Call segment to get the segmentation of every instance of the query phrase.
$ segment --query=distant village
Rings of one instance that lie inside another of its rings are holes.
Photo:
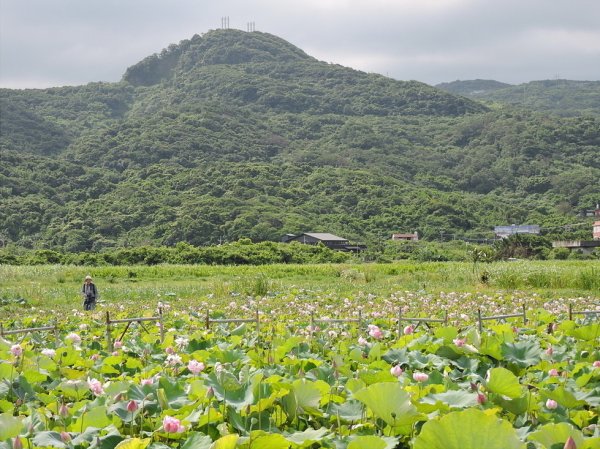
[[[365,250],[367,246],[363,244],[351,244],[349,240],[330,233],[316,232],[309,232],[296,235],[294,234],[287,234],[280,240],[285,243],[297,242],[310,245],[322,244],[330,249],[351,252],[357,252]],[[600,247],[600,203],[595,209],[590,211],[590,215],[598,219],[594,221],[592,230],[593,240],[576,240],[556,241],[552,242],[553,248],[565,248],[571,251],[577,251],[583,254],[589,254],[593,252],[595,248]],[[530,234],[539,235],[542,228],[538,225],[519,225],[513,224],[509,225],[495,226],[494,231],[496,240],[504,239],[517,234]],[[416,231],[412,233],[395,233],[391,234],[391,240],[398,241],[419,241],[418,233]]]

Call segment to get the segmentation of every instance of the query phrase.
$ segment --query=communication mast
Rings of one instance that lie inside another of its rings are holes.
[[[225,17],[221,17],[221,28],[224,29],[229,29],[229,16],[223,16]]]

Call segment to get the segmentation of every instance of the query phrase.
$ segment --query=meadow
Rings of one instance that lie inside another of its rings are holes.
[[[26,309],[30,315],[38,311],[45,315],[49,309],[60,313],[80,308],[79,291],[85,275],[91,274],[101,293],[101,303],[107,307],[121,306],[146,307],[161,301],[182,302],[200,307],[207,305],[216,310],[228,307],[230,299],[261,298],[261,302],[276,302],[300,291],[308,292],[317,299],[325,296],[335,302],[336,298],[374,296],[380,300],[400,296],[419,296],[435,298],[440,308],[444,307],[443,297],[446,293],[465,294],[482,298],[482,307],[488,302],[485,298],[502,296],[509,307],[513,296],[533,306],[539,306],[547,300],[561,299],[589,303],[600,297],[600,261],[518,261],[481,264],[451,262],[439,263],[347,264],[240,266],[181,265],[76,267],[59,265],[27,266],[0,265],[0,300],[3,304],[3,317],[17,317]],[[23,303],[36,309],[23,308]],[[416,309],[417,313],[430,311]]]
[[[569,303],[576,311],[600,311],[600,263],[585,261],[536,262],[521,261],[486,264],[460,263],[426,263],[229,266],[170,265],[117,267],[33,266],[0,266],[0,307],[3,330],[56,324],[57,330],[3,336],[0,345],[0,449],[42,448],[77,449],[226,449],[243,448],[454,449],[591,449],[600,447],[598,408],[600,404],[600,326],[597,314],[568,316]],[[102,295],[95,312],[83,312],[78,291],[86,274],[91,274]],[[157,316],[160,310],[164,318],[162,330],[153,321],[113,324],[107,341],[106,315],[114,319]],[[206,314],[213,318],[259,318],[259,323],[205,325]],[[527,316],[487,321],[481,330],[477,325],[477,310],[487,317],[524,310]],[[415,318],[446,318],[446,323],[422,323]]]

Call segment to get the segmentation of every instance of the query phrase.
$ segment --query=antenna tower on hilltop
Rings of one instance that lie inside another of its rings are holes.
[[[247,25],[247,30],[248,32],[252,32],[256,31],[255,28],[255,22],[248,22]]]
[[[226,16],[221,18],[221,28],[224,29],[229,29],[229,16]]]

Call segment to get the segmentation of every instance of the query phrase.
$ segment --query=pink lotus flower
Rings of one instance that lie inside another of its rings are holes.
[[[466,342],[464,339],[457,338],[453,340],[453,343],[458,347],[463,347]]]
[[[403,373],[403,371],[400,366],[401,365],[395,365],[390,369],[390,373],[394,376],[396,377],[400,377]]]
[[[64,443],[68,443],[72,439],[70,434],[65,431],[61,431],[60,434],[61,439]]]
[[[146,379],[142,379],[141,378],[140,383],[142,386],[147,385],[151,385],[153,384],[153,380],[152,378],[148,378]]]
[[[553,349],[550,345],[546,350],[546,352],[545,350],[546,355],[551,356],[553,355]]]
[[[114,349],[121,349],[123,346],[123,342],[120,340],[116,340],[114,343]]]
[[[182,364],[182,360],[180,356],[176,354],[171,354],[167,356],[166,363],[170,366],[174,366]]]
[[[426,373],[416,372],[414,373],[413,374],[413,379],[417,382],[426,382],[428,379],[429,378],[427,374]]]
[[[594,361],[592,365],[595,368],[600,368],[600,360],[596,360],[598,361]]]
[[[376,339],[380,339],[383,337],[383,333],[379,327],[375,325],[369,325],[369,335],[374,338]]]
[[[23,351],[23,350],[20,344],[16,344],[11,346],[10,351],[15,357],[18,357],[22,355]]]
[[[42,349],[41,354],[48,357],[52,358],[55,356],[56,352],[54,349],[44,348],[46,349]]]
[[[361,336],[360,338],[359,336],[358,343],[363,346],[364,346],[368,344],[368,342],[365,338]]]
[[[549,399],[546,402],[546,408],[550,409],[551,410],[555,409],[558,407],[558,403],[555,400]]]
[[[137,402],[134,400],[130,400],[127,405],[127,410],[132,413],[139,409]]]
[[[79,345],[81,342],[81,338],[78,334],[71,332],[73,333],[69,333],[65,338],[70,342],[75,345]]]
[[[168,433],[180,433],[184,431],[185,427],[181,425],[180,420],[177,419],[173,417],[167,416],[163,419],[163,429]]]
[[[175,339],[175,342],[178,348],[181,349],[182,349],[188,346],[190,340],[184,337],[179,337]]]
[[[95,396],[99,396],[103,394],[104,394],[104,392],[102,384],[99,380],[95,379],[92,379],[88,378],[87,382],[90,389]]]
[[[410,335],[414,333],[414,326],[412,325],[407,325],[403,330],[404,335]]]
[[[556,377],[560,375],[559,374],[558,370],[553,368],[548,371],[548,375],[552,377]]]
[[[483,394],[478,392],[477,395],[477,401],[480,405],[484,404],[487,400],[486,396]]]
[[[100,355],[96,353],[90,356],[90,359],[93,361],[97,361],[100,357]]]
[[[190,372],[195,375],[197,375],[205,369],[205,367],[204,363],[196,361],[197,360],[190,360],[187,367]]]

